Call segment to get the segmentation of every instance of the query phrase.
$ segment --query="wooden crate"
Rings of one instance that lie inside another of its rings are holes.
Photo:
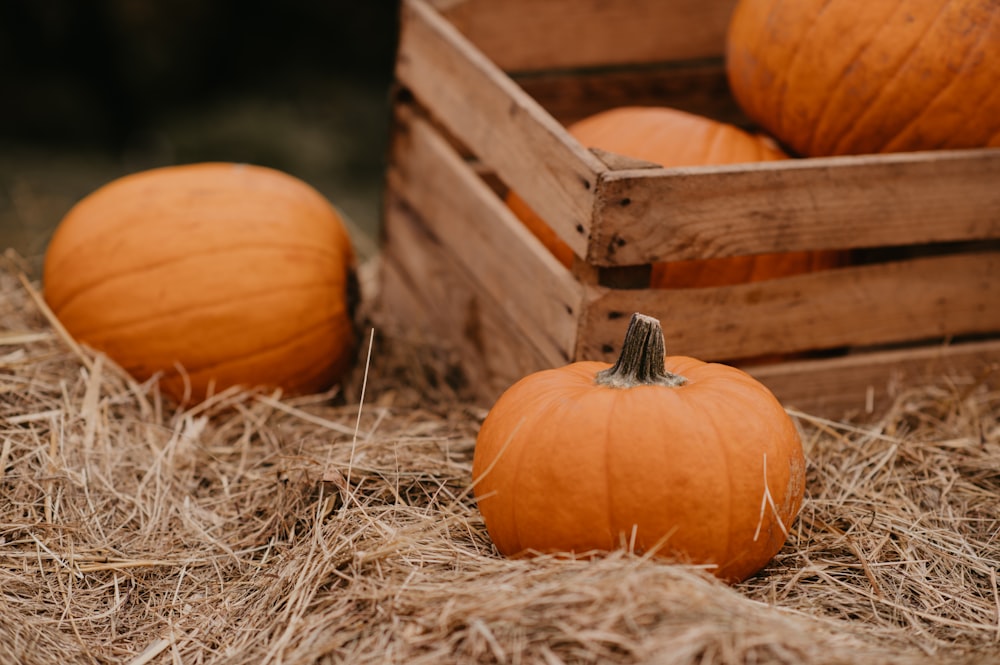
[[[564,124],[602,109],[628,103],[663,104],[745,124],[727,91],[722,58],[724,31],[734,0],[403,0],[392,140],[386,184],[381,275],[375,321],[384,331],[418,338],[452,352],[486,403],[525,373],[579,359],[613,359],[633,310],[656,316],[663,323],[669,353],[718,360],[800,352],[818,357],[748,367],[789,406],[827,415],[880,411],[897,386],[945,372],[997,378],[1000,359],[1000,150],[991,149],[805,159],[743,165],[664,169],[585,149],[566,132]],[[798,250],[847,248],[898,258],[728,288],[648,289],[651,262]],[[514,188],[578,255],[571,271],[562,266],[507,209],[501,195]],[[934,246],[934,251],[899,259],[899,246]]]

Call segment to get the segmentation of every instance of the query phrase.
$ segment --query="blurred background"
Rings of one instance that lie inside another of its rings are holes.
[[[0,8],[0,249],[14,248],[38,270],[49,235],[70,206],[95,188],[123,174],[163,165],[214,160],[247,162],[278,168],[307,181],[329,198],[348,217],[360,255],[369,257],[376,241],[388,127],[389,95],[397,33],[398,0],[169,0],[2,0]]]

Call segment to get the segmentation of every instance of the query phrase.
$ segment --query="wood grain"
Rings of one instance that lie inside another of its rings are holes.
[[[749,121],[730,95],[722,59],[679,63],[667,63],[638,67],[601,67],[595,69],[547,71],[512,76],[524,91],[543,106],[549,114],[565,125],[613,107],[640,105],[667,106],[741,126],[749,126]]]
[[[489,294],[502,315],[509,318],[526,331],[533,345],[552,363],[561,364],[568,361],[575,347],[578,315],[582,301],[582,289],[569,272],[534,237],[429,122],[402,108],[398,110],[399,125],[388,173],[388,186],[411,206],[420,211],[421,220],[426,227],[477,282],[480,290]]]
[[[407,205],[392,193],[387,196],[384,213],[385,239],[380,267],[378,302],[373,315],[376,327],[386,334],[415,345],[428,345],[444,354],[452,354],[471,390],[487,407],[506,387],[522,376],[558,362],[540,351],[534,338],[526,336],[523,330],[502,306],[478,288],[478,282],[455,259],[453,252],[427,231],[426,227]]]
[[[1000,148],[805,159],[740,165],[606,172],[600,180],[589,260],[598,265],[620,265],[805,249],[827,249],[914,244],[1000,237]]]
[[[883,415],[905,391],[907,386],[926,386],[945,381],[960,390],[973,390],[979,383],[1000,388],[1000,340],[856,353],[839,358],[790,362],[756,368],[748,368],[749,373],[766,385],[787,408],[833,419],[869,420]]]
[[[769,354],[940,338],[963,334],[1000,332],[1000,251],[933,257],[831,270],[750,284],[716,288],[665,290],[594,290],[581,332],[579,358],[611,360],[618,348],[629,316],[636,311],[661,319],[669,354],[694,356],[706,360],[730,360]]]
[[[565,129],[494,64],[475,48],[446,20],[421,0],[404,0],[402,10],[402,28],[395,76],[428,112],[533,207],[574,250],[581,255],[586,253],[597,174],[606,169],[602,163],[568,135]]]
[[[503,69],[510,71],[616,64],[630,64],[692,59],[722,55],[726,27],[736,0],[434,0],[433,4],[489,57]]]

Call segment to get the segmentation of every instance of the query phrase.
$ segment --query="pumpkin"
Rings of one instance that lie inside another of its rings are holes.
[[[662,331],[657,320],[637,313],[631,320],[617,364],[583,361],[530,374],[507,389],[491,408],[477,435],[473,464],[474,495],[491,539],[501,554],[514,557],[539,553],[572,553],[586,555],[622,547],[705,566],[725,581],[743,580],[761,569],[782,548],[804,495],[805,462],[797,428],[768,388],[737,368],[679,356],[665,357]]]
[[[45,302],[74,339],[106,354],[142,382],[160,373],[160,387],[178,400],[201,400],[208,394],[234,385],[277,387],[291,393],[315,392],[333,384],[348,368],[355,336],[350,309],[354,255],[348,234],[337,212],[319,192],[291,175],[264,167],[226,163],[204,163],[159,168],[128,175],[104,185],[78,202],[60,222],[51,239],[44,258],[43,283]]]
[[[616,108],[593,115],[569,126],[569,133],[584,146],[658,164],[665,167],[756,162],[784,159],[786,155],[765,136],[751,134],[736,127],[704,117],[665,107],[627,107]],[[720,286],[757,281],[835,267],[843,261],[838,252],[793,252],[682,261],[653,264],[650,286],[657,288],[685,288]],[[515,191],[507,195],[507,205],[564,266],[572,267],[574,253]]]
[[[809,156],[1000,146],[1000,4],[993,0],[893,0],[882,2],[859,0],[739,0],[731,17],[727,37],[726,70],[733,96],[751,119],[798,154]]]

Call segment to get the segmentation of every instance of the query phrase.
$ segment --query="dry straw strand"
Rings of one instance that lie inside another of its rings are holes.
[[[39,291],[12,261],[0,277],[0,402],[0,661],[30,665],[93,663],[284,663],[567,663],[945,663],[959,665],[992,662],[1000,646],[1000,395],[984,376],[947,376],[929,385],[904,387],[890,412],[875,423],[842,423],[794,411],[807,451],[807,497],[783,549],[760,575],[730,588],[700,570],[622,551],[588,560],[552,557],[508,561],[493,549],[470,492],[472,449],[484,411],[443,380],[450,372],[441,356],[427,358],[401,341],[371,338],[364,366],[379,385],[377,398],[355,399],[361,372],[341,391],[296,399],[253,391],[221,391],[197,407],[176,408],[159,394],[155,380],[139,384],[107,358],[73,344],[46,311]]]

